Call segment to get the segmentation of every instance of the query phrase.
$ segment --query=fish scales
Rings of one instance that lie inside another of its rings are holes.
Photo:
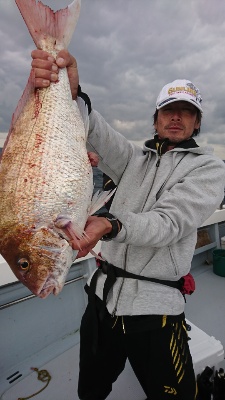
[[[74,102],[70,101],[65,102],[65,95],[68,91],[63,88],[68,86],[66,71],[61,71],[59,85],[53,85],[46,91],[39,92],[39,101],[41,105],[37,119],[27,132],[27,128],[33,111],[33,98],[23,112],[28,117],[22,117],[15,129],[15,133],[12,132],[11,141],[13,141],[18,129],[24,133],[20,135],[20,143],[14,141],[14,146],[11,150],[14,155],[17,150],[18,159],[13,161],[14,168],[8,168],[14,187],[10,188],[15,194],[13,201],[19,218],[25,223],[32,215],[36,215],[36,220],[40,222],[55,217],[60,213],[65,213],[76,219],[83,215],[84,221],[87,216],[88,210],[86,210],[86,214],[81,212],[81,207],[89,205],[93,187],[92,171],[85,146],[85,135],[83,123],[79,114],[79,110],[75,108]],[[5,156],[7,157],[7,150]]]
[[[27,216],[35,209],[37,213],[37,217],[43,220],[50,216],[54,218],[60,213],[69,213],[70,216],[77,219],[82,215],[81,211],[81,207],[88,206],[92,192],[93,185],[92,172],[85,145],[85,135],[83,123],[78,111],[71,99],[70,103],[61,98],[61,94],[67,93],[64,89],[60,90],[60,86],[65,86],[61,76],[58,85],[52,86],[48,91],[44,91],[39,94],[39,100],[42,106],[39,112],[38,119],[32,130],[31,136],[28,142],[23,161],[21,159],[21,170],[18,180],[15,202],[20,205],[20,213],[23,213],[23,208],[26,207]],[[83,212],[83,218],[86,218],[88,210],[86,210],[86,216]],[[60,76],[65,75],[65,71],[62,71]],[[25,201],[21,203],[23,197]],[[28,123],[24,121],[25,126]],[[33,162],[37,159],[37,163]]]

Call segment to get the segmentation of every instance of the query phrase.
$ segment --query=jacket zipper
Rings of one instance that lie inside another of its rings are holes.
[[[177,163],[175,167],[174,166],[174,160],[175,156],[174,155],[176,153],[173,153],[173,163],[171,169],[170,173],[169,174],[164,182],[160,188],[156,195],[156,200],[158,200],[163,189],[170,178],[172,174],[173,173],[175,168],[178,166],[185,156],[180,159],[178,163]]]
[[[154,176],[150,191],[148,192],[148,196],[154,184],[158,168],[159,167],[162,155],[162,143],[156,153],[156,154],[158,157],[158,159],[156,163],[155,175]],[[124,277],[120,287],[118,291],[117,298],[115,304],[115,306],[112,312],[111,317],[114,318],[117,310],[117,306],[118,302],[122,289],[124,282]],[[124,265],[126,265],[127,254],[128,250],[128,245],[125,257],[125,261]],[[142,211],[147,200],[147,197],[144,199],[144,202],[141,211]],[[162,188],[163,186],[164,188],[164,184],[163,184],[159,191],[160,192]],[[146,170],[145,175],[147,171],[148,170]],[[126,268],[123,269],[126,270]],[[166,181],[167,183],[167,180]],[[116,321],[117,323],[117,320]]]
[[[116,300],[114,309],[113,310],[111,316],[112,318],[115,317],[116,312],[117,310],[117,306],[121,291],[122,291],[122,289],[124,282],[124,278],[122,278],[122,281],[120,287],[118,291]],[[124,256],[125,260],[124,265],[124,270],[126,270],[126,259],[127,257],[128,245],[125,252],[125,258]]]
[[[118,292],[116,301],[115,306],[112,312],[111,316],[112,318],[115,317],[115,313],[116,315],[118,301],[121,293],[124,282],[124,279],[126,278],[123,278],[121,285]]]
[[[121,284],[121,285],[118,291],[117,298],[115,304],[115,306],[112,312],[111,317],[114,318],[117,310],[117,306],[118,302],[122,289],[124,282],[124,277]],[[160,163],[161,155],[160,156],[156,164],[156,168],[155,173],[151,187],[150,191],[149,191],[147,196],[148,196],[154,184],[156,175],[157,174],[157,170]],[[126,251],[125,255],[125,259],[124,266],[126,266],[126,262],[128,249],[128,245]],[[141,211],[142,211],[146,202],[147,198],[148,197],[146,197],[142,206]],[[124,267],[124,270],[126,270],[126,267]]]

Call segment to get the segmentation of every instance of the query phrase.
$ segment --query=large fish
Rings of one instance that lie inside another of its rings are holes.
[[[72,100],[67,70],[60,70],[58,82],[45,89],[35,90],[34,83],[34,75],[32,71],[24,92],[13,115],[10,130],[4,146],[0,164],[0,252],[10,266],[17,278],[21,281],[37,296],[44,298],[51,293],[58,294],[63,286],[69,269],[77,254],[68,243],[71,238],[81,238],[84,233],[84,226],[89,215],[94,212],[107,200],[97,200],[98,206],[92,207],[93,178],[91,165],[87,154],[85,125],[76,102]],[[34,41],[37,47],[47,51],[55,57],[60,49],[67,48],[76,25],[80,8],[80,0],[74,0],[72,4],[65,9],[54,12],[47,6],[35,0],[15,0]]]

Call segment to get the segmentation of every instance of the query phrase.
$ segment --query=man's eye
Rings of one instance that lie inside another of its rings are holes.
[[[187,107],[188,108],[183,108],[183,111],[190,114],[194,114],[195,112],[195,110]]]

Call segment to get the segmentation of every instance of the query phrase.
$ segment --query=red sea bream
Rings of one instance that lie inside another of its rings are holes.
[[[34,83],[34,72],[31,72],[26,88],[13,115],[10,131],[5,143],[0,163],[0,252],[10,266],[17,278],[21,281],[35,294],[40,297],[45,298],[51,293],[58,294],[63,286],[69,269],[77,254],[68,243],[71,237],[79,239],[83,234],[85,224],[89,214],[97,210],[91,210],[91,201],[93,189],[93,180],[92,169],[86,150],[86,135],[84,123],[76,102],[72,100],[68,77],[66,69],[61,69],[59,75],[58,82],[51,84],[49,88],[39,90],[35,90]],[[80,8],[80,1],[74,0],[72,4],[63,10],[53,12],[50,8],[35,0],[15,0],[34,41],[37,47],[47,51],[55,57],[60,49],[67,48],[76,25]],[[70,232],[69,236],[65,234],[65,229]]]

